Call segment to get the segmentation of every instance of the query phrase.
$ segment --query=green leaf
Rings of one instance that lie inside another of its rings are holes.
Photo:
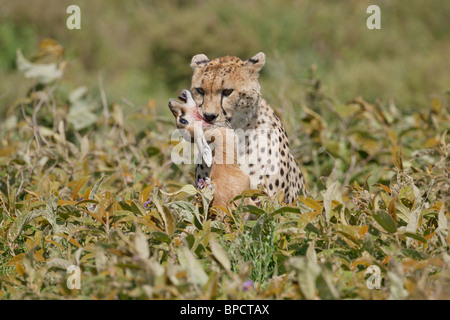
[[[243,208],[243,212],[247,212],[255,214],[259,216],[265,214],[266,212],[264,210],[253,205],[245,205]]]
[[[367,251],[369,254],[374,255],[375,251],[375,247],[373,239],[371,235],[370,234],[366,234],[363,241],[363,249]]]
[[[301,213],[300,208],[292,206],[284,206],[286,207],[282,207],[272,212],[271,215],[275,215],[281,213],[288,212],[297,213]]]
[[[193,222],[195,208],[193,204],[185,201],[174,201],[172,202],[166,204],[166,205],[170,210],[175,212],[178,215],[191,222]]]
[[[195,241],[191,249],[194,252],[201,243],[205,248],[207,244],[208,244],[211,237],[211,220],[207,220],[204,224],[202,230],[200,230],[197,234],[195,238]]]
[[[119,201],[118,203],[121,207],[124,210],[132,212],[133,211],[130,205],[129,205],[124,201]]]
[[[82,200],[76,203],[75,206],[79,206],[80,205],[89,203],[98,205],[98,201],[97,200],[87,199],[86,200]]]
[[[324,194],[323,197],[323,204],[325,211],[325,213],[326,221],[329,222],[331,217],[331,208],[333,196],[335,192],[336,188],[337,190],[340,184],[338,183],[340,182],[334,181],[328,188]]]
[[[103,175],[100,179],[96,181],[93,187],[90,192],[89,197],[89,199],[94,199],[95,194],[96,194],[99,187],[103,181],[106,177],[106,175]]]
[[[397,232],[397,227],[395,222],[391,215],[385,211],[381,210],[378,210],[373,216],[380,226],[388,232],[393,233]]]
[[[313,232],[318,235],[320,236],[321,234],[320,230],[313,225],[314,224],[308,223],[307,224],[305,228],[306,231]]]
[[[55,234],[61,231],[61,226],[58,225],[56,221],[57,219],[57,211],[58,203],[60,196],[58,196],[55,198],[53,194],[51,194],[46,204],[46,208],[43,214],[47,220],[51,225]]]
[[[44,210],[40,209],[37,209],[30,212],[23,213],[17,217],[14,221],[13,225],[9,228],[8,233],[8,239],[11,243],[12,242],[16,239],[25,226],[31,221],[36,218],[44,214]]]
[[[303,230],[316,216],[320,214],[320,212],[318,211],[312,211],[300,215],[298,219],[297,227],[299,230]]]
[[[397,229],[394,219],[387,212],[380,210],[373,214],[373,216],[376,222],[386,231],[390,233],[394,233],[398,230]]]
[[[407,237],[412,238],[419,241],[423,243],[427,243],[427,240],[423,237],[422,236],[415,233],[407,232],[406,232],[402,234],[406,236]]]
[[[207,187],[204,188],[200,193],[202,200],[202,201],[204,212],[203,223],[205,219],[206,220],[207,213],[210,205],[214,197],[215,187],[215,185],[213,185],[213,188]]]
[[[216,260],[218,261],[227,272],[231,272],[231,263],[227,253],[225,249],[213,238],[211,238],[210,241],[210,245],[211,251]]]
[[[378,224],[385,230],[390,233],[396,233],[397,231],[397,225],[396,225],[394,220],[391,216],[390,214],[383,210],[379,210],[375,213],[374,213],[373,217]]]
[[[402,187],[399,193],[399,196],[398,196],[402,204],[406,206],[407,208],[411,209],[414,204],[415,200],[415,195],[413,190],[409,185],[408,187],[407,185]]]
[[[178,259],[183,268],[187,271],[190,281],[204,287],[208,280],[208,277],[202,266],[195,257],[193,253],[185,246],[180,246],[178,250]]]
[[[172,240],[171,239],[167,234],[163,232],[155,231],[156,232],[152,232],[152,234],[151,234],[154,240],[165,243],[170,244]]]
[[[176,222],[174,217],[170,211],[165,205],[161,205],[161,204],[157,198],[156,197],[152,200],[155,205],[164,222],[165,230],[170,237],[174,234],[176,226],[175,224]]]
[[[410,258],[417,260],[424,260],[428,258],[429,257],[425,254],[412,249],[407,249],[405,248],[400,250],[403,255]]]
[[[132,206],[130,206],[133,213],[137,216],[144,216],[146,215],[146,211],[142,203],[137,200],[132,200],[131,205]]]
[[[316,298],[316,279],[320,274],[321,270],[318,264],[310,259],[306,257],[291,257],[287,263],[290,269],[296,270],[298,285],[299,283],[299,289],[304,297],[308,299],[312,300]]]

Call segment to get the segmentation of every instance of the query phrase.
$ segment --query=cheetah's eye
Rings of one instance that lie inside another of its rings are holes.
[[[180,118],[179,121],[181,124],[185,125],[189,123],[186,119],[182,118]]]
[[[233,94],[234,89],[225,89],[222,91],[222,95],[227,97],[227,96],[231,95],[232,92]]]
[[[203,96],[205,93],[204,89],[200,87],[201,88],[196,88],[197,93]]]

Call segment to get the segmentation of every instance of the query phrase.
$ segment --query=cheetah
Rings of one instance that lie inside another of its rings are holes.
[[[286,132],[279,118],[271,107],[262,97],[259,76],[261,70],[265,63],[265,54],[261,52],[246,61],[234,56],[219,57],[211,60],[204,54],[195,55],[192,59],[190,65],[193,71],[190,91],[198,108],[198,113],[205,122],[217,125],[228,125],[238,133],[239,139],[238,163],[241,170],[250,177],[250,187],[255,190],[260,184],[269,195],[283,193],[285,203],[289,204],[293,203],[300,193],[307,194],[304,179],[300,169],[290,151],[288,137]],[[196,165],[196,180],[208,177],[211,169],[203,163]]]

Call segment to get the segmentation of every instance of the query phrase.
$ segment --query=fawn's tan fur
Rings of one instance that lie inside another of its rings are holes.
[[[225,208],[231,200],[244,191],[250,189],[250,177],[242,171],[237,163],[235,137],[231,130],[224,127],[215,127],[212,129],[207,129],[205,133],[206,134],[212,130],[215,138],[214,156],[209,178],[215,183],[215,193],[212,205]]]

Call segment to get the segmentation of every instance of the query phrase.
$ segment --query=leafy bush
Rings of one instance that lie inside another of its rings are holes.
[[[312,85],[307,103],[291,109],[293,102],[286,98],[282,101],[286,111],[282,120],[288,125],[293,152],[300,158],[309,186],[311,197],[299,197],[294,205],[284,205],[278,196],[269,197],[261,191],[251,190],[234,200],[235,207],[225,211],[225,217],[215,214],[217,208],[208,208],[215,188],[191,186],[193,166],[172,164],[170,133],[174,128],[173,119],[158,115],[154,103],[132,108],[127,114],[122,103],[108,103],[108,95],[103,91],[98,99],[84,86],[68,93],[66,83],[56,75],[66,70],[61,56],[53,67],[42,68],[19,54],[18,66],[36,82],[27,95],[9,108],[0,128],[0,298],[5,299],[243,299],[408,299],[450,299],[450,266],[448,224],[449,212],[449,154],[448,133],[450,118],[445,102],[437,98],[432,99],[431,105],[411,114],[400,111],[391,102],[371,104],[360,97],[346,103],[331,102],[323,88]],[[67,285],[67,269],[71,264],[81,267],[81,289],[69,289]],[[370,276],[367,272],[370,266],[378,266],[382,280],[380,289],[369,289]],[[259,207],[244,205],[242,199],[256,194],[262,199]],[[244,221],[246,211],[256,215],[256,220]],[[42,50],[58,45],[50,41]],[[312,72],[311,83],[319,81]]]

